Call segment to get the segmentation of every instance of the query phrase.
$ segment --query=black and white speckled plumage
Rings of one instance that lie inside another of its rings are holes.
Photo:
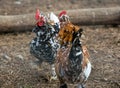
[[[68,73],[67,71],[67,73],[71,74],[69,75],[71,78],[71,83],[73,80],[73,82],[80,79],[78,79],[78,78],[82,71],[82,63],[81,65],[83,57],[81,44],[78,42],[80,42],[78,37],[73,43],[73,44],[70,50],[69,55],[68,57],[70,62],[68,63],[70,64],[69,67],[70,68]]]
[[[60,28],[57,28],[57,25],[53,25],[56,27],[56,30],[52,25],[48,24],[44,24],[43,26],[37,26],[33,29],[33,33],[34,32],[36,33],[36,37],[30,42],[30,53],[38,59],[40,59],[38,60],[42,63],[44,61],[50,63],[48,64],[53,64],[55,60],[55,56],[57,51],[57,49],[59,46],[59,44],[58,44],[56,39],[57,33],[59,29]]]

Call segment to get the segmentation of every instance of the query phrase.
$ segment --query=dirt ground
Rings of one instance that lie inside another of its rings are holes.
[[[54,81],[55,80],[51,81],[48,80],[49,76],[49,66],[47,63],[43,63],[41,67],[40,68],[36,62],[38,60],[32,56],[29,52],[29,43],[34,36],[35,36],[34,33],[30,32],[25,32],[23,33],[15,33],[1,34],[0,37],[0,88],[58,88],[58,84],[59,82],[58,80]],[[102,26],[93,26],[95,27],[87,26],[81,26],[84,30],[84,32],[82,38],[82,44],[87,46],[91,56],[92,70],[92,72],[87,82],[86,87],[87,88],[120,88],[120,27],[116,27],[108,26],[110,27]],[[91,0],[91,2],[88,0],[64,0],[66,1],[60,0],[37,0],[39,1],[31,0],[8,0],[10,1],[4,0],[0,0],[0,14],[4,15],[15,14],[21,14],[35,12],[35,9],[38,8],[42,9],[42,11],[51,11],[67,9],[89,8],[102,7],[118,6],[120,5],[120,1],[118,0],[103,0],[105,1],[97,0]],[[73,88],[73,84],[69,84],[70,88]]]

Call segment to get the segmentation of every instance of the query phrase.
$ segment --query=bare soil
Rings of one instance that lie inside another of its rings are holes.
[[[50,75],[49,66],[47,63],[43,63],[41,67],[40,65],[36,63],[37,59],[32,56],[31,55],[29,51],[29,43],[34,36],[35,36],[34,33],[30,32],[26,32],[22,33],[13,33],[1,34],[0,37],[0,88],[58,88],[59,82],[58,80],[48,81]],[[87,82],[86,87],[89,88],[120,88],[120,27],[116,27],[94,26],[95,27],[87,26],[81,26],[84,30],[84,32],[82,38],[82,43],[87,46],[91,56],[92,70],[92,72]],[[40,8],[43,11],[51,11],[67,9],[89,8],[103,7],[118,6],[120,5],[120,0],[103,0],[105,1],[97,0],[91,0],[91,2],[88,0],[64,0],[66,1],[60,0],[37,0],[39,1],[33,0],[8,0],[10,1],[4,0],[0,0],[0,14],[5,15],[21,14],[35,12],[36,8]],[[69,84],[70,88],[74,88],[72,84]]]

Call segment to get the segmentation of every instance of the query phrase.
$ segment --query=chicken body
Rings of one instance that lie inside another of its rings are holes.
[[[56,73],[60,81],[60,88],[67,88],[67,83],[76,83],[79,85],[76,87],[80,88],[84,88],[85,83],[91,72],[91,64],[89,58],[90,58],[89,55],[87,48],[84,46],[82,46],[82,45],[79,38],[81,37],[82,31],[81,29],[76,30],[74,26],[72,24],[72,27],[67,25],[68,26],[62,29],[60,29],[59,34],[60,37],[62,42],[67,44],[65,46],[65,47],[62,47],[58,49],[56,59],[56,63],[55,65],[56,69]],[[63,46],[65,45],[62,44],[62,45]],[[67,30],[67,34],[66,32]],[[70,28],[67,28],[68,27]],[[65,37],[62,37],[63,36]],[[69,42],[71,43],[68,43]]]
[[[50,64],[53,64],[55,60],[55,56],[57,51],[57,49],[59,46],[56,39],[57,34],[56,34],[55,30],[51,25],[47,24],[45,25],[40,27],[38,26],[37,25],[33,31],[36,33],[36,37],[30,42],[30,53],[36,57],[38,60],[39,58],[40,63],[42,63],[44,61]]]

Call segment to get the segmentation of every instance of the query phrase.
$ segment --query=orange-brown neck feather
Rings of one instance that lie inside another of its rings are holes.
[[[82,65],[84,69],[86,67],[90,57],[89,53],[86,46],[82,46],[83,52],[83,56],[84,60],[83,58],[83,64]]]
[[[69,22],[69,23],[66,24],[62,27],[61,28],[58,34],[59,34],[59,36],[61,40],[61,42],[62,44],[67,43],[71,43],[73,39],[73,33],[78,31],[79,29],[80,31],[80,27],[78,26],[76,26]]]

